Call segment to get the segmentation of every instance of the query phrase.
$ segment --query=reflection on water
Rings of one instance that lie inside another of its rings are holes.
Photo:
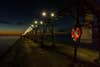
[[[11,46],[14,44],[19,37],[20,36],[0,36],[0,56]]]

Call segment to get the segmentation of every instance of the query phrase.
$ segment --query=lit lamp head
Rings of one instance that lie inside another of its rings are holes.
[[[40,21],[40,24],[43,24],[43,21]]]
[[[45,17],[46,17],[47,13],[46,15],[46,12],[42,12],[42,16]]]
[[[39,23],[37,22],[39,21],[34,21],[35,24]]]
[[[54,17],[56,15],[53,13],[51,13],[51,17]]]
[[[34,25],[32,23],[31,27],[34,28]]]

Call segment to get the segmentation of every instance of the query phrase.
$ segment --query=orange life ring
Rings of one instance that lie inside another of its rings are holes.
[[[74,27],[71,32],[71,37],[72,37],[74,41],[76,41],[80,38],[81,32],[81,30],[78,26],[75,30]]]

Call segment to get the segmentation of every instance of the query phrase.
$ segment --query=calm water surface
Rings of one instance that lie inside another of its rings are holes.
[[[0,56],[11,46],[14,44],[19,37],[20,36],[0,36]]]

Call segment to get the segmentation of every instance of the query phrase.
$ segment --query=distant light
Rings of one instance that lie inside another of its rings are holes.
[[[21,35],[24,36],[25,35],[32,30],[32,27],[28,27],[24,33]]]
[[[40,21],[40,24],[43,24],[43,21]]]
[[[37,21],[33,22],[36,24],[39,22]]]
[[[43,11],[42,16],[46,17],[46,12],[44,12]]]
[[[56,15],[53,13],[51,13],[51,17],[54,17]]]
[[[34,26],[35,25],[31,25],[32,29]]]

